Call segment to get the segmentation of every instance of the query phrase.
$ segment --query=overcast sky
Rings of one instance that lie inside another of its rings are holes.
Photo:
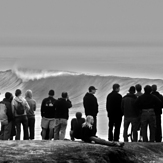
[[[163,54],[163,23],[162,19],[163,11],[163,0],[87,0],[27,0],[9,0],[0,2],[0,69],[6,69],[11,68],[16,65],[29,68],[52,69],[95,73],[128,76],[159,78],[163,78],[162,72]]]

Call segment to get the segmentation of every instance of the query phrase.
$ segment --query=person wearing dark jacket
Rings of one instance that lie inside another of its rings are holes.
[[[81,130],[82,132],[82,125],[85,121],[85,118],[82,118],[82,113],[81,112],[77,112],[76,114],[76,118],[73,118],[71,121],[71,125],[70,136],[72,141],[74,141],[76,139],[81,139],[82,137]]]
[[[54,140],[64,140],[67,126],[67,121],[69,117],[69,108],[73,107],[72,106],[70,99],[69,101],[68,93],[66,92],[62,92],[62,97],[57,100],[56,103],[55,121],[54,126]]]
[[[156,126],[155,141],[157,142],[161,142],[162,138],[162,132],[161,117],[163,105],[163,97],[157,90],[157,85],[153,84],[155,85],[152,85],[152,93],[150,94],[154,95],[159,98],[162,103],[162,106],[160,107],[156,107],[154,108],[156,116]]]
[[[94,120],[93,127],[93,134],[96,135],[97,129],[97,119],[98,109],[98,105],[97,98],[93,95],[95,94],[97,89],[93,86],[90,86],[88,90],[90,91],[86,93],[83,99],[83,105],[85,110],[85,114],[86,116],[90,115],[93,116]]]
[[[120,85],[118,84],[113,84],[113,90],[112,92],[108,94],[106,101],[106,106],[107,114],[109,121],[108,139],[110,141],[119,141],[120,130],[122,119],[122,113],[121,106],[122,96],[118,93],[120,90]],[[113,127],[115,127],[114,132],[113,134]]]
[[[56,107],[55,105],[56,99],[54,98],[54,94],[55,94],[54,90],[50,90],[49,93],[49,97],[48,97],[44,99],[43,100],[41,106],[41,115],[42,119],[41,123],[42,131],[42,139],[46,139],[47,134],[47,130],[49,132],[48,139],[51,140],[53,136],[54,128],[55,112]]]
[[[156,121],[156,118],[154,108],[161,107],[162,105],[161,101],[155,96],[151,94],[152,89],[151,86],[147,85],[144,88],[144,94],[137,98],[136,103],[137,108],[141,109],[141,126],[143,138],[143,142],[148,142],[147,132],[147,128],[149,124],[150,135],[149,133],[150,141],[150,142],[154,142],[155,140]]]
[[[3,140],[8,140],[14,135],[11,135],[12,133],[13,117],[14,118],[12,111],[11,102],[13,98],[13,96],[10,92],[6,92],[5,94],[5,98],[3,99],[2,103],[5,104],[7,110],[6,111],[6,116],[7,114],[6,118],[8,118],[3,122],[5,123],[1,122],[1,132],[0,139]]]
[[[135,106],[135,102],[137,98],[137,96],[135,94],[135,87],[133,86],[131,86],[129,90],[129,93],[122,98],[122,105],[121,103],[122,110],[124,117],[124,130],[123,135],[125,143],[126,142],[128,142],[128,128],[131,122],[133,134],[133,141],[136,142],[137,142],[137,132],[139,116],[139,112],[137,108]]]

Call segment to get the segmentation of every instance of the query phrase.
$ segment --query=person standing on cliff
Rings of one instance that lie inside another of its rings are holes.
[[[120,85],[116,83],[115,85],[114,83],[112,88],[113,88],[112,92],[108,94],[106,101],[106,108],[107,114],[109,121],[108,139],[110,141],[119,141],[120,130],[122,119],[122,114],[123,116],[121,108],[122,96],[123,95],[119,94],[120,89]],[[113,127],[115,127],[114,132],[113,134]]]
[[[93,132],[92,130],[94,136],[96,135],[97,129],[97,119],[98,109],[98,105],[97,98],[93,95],[95,94],[97,89],[93,86],[90,86],[88,90],[89,92],[86,93],[83,99],[83,105],[85,110],[85,114],[86,116],[90,115],[93,116],[94,121],[93,126],[93,130],[92,128]]]
[[[62,92],[61,98],[59,98],[56,102],[56,110],[55,114],[54,129],[54,140],[64,140],[67,126],[67,122],[69,117],[69,110],[72,106],[72,104],[70,100],[69,99],[68,93],[66,92]]]
[[[131,86],[129,90],[129,93],[122,98],[122,105],[121,103],[122,110],[124,117],[124,131],[123,135],[125,143],[126,142],[128,142],[128,128],[131,122],[132,127],[133,137],[133,141],[136,142],[137,142],[137,133],[139,116],[139,112],[137,108],[135,106],[135,102],[137,98],[137,96],[135,94],[135,87],[133,86]]]
[[[150,142],[154,142],[155,140],[156,122],[155,108],[158,108],[162,106],[162,104],[160,100],[156,96],[151,94],[152,89],[151,86],[147,85],[144,88],[144,94],[139,97],[138,98],[135,103],[137,108],[141,109],[141,126],[143,138],[143,142],[148,142],[147,130],[148,124],[149,126],[150,135],[149,133],[150,141]]]
[[[155,107],[156,121],[156,126],[155,141],[157,142],[161,142],[162,138],[162,130],[161,121],[161,117],[163,105],[163,97],[157,90],[157,85],[153,84],[155,85],[152,85],[152,93],[150,94],[154,95],[159,98],[162,103],[162,106],[160,107]]]
[[[48,139],[51,140],[53,136],[54,131],[54,127],[55,113],[56,106],[55,105],[56,99],[54,97],[55,93],[54,90],[50,90],[48,94],[50,96],[44,99],[43,100],[41,106],[41,116],[42,118],[41,122],[42,132],[41,136],[42,134],[42,139],[46,139],[46,136],[48,132],[46,131],[49,131]]]

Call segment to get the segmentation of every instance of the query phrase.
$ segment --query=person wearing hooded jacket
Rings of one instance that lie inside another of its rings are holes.
[[[7,118],[4,122],[6,123],[1,122],[1,132],[0,139],[3,140],[9,140],[12,135],[13,137],[12,133],[13,117],[12,109],[11,104],[12,98],[13,100],[13,96],[10,92],[6,92],[5,94],[5,98],[3,99],[2,103],[5,104],[7,110],[6,111],[6,118]]]
[[[22,91],[19,89],[18,88],[15,92],[15,96],[13,100],[12,101],[12,109],[15,119],[16,132],[16,136],[15,138],[16,140],[20,140],[21,126],[22,123],[23,127],[24,135],[23,139],[25,140],[28,140],[29,139],[28,130],[28,123],[27,112],[30,108],[30,107],[26,100],[24,100],[26,99],[22,97]],[[19,103],[20,102],[24,107],[24,113],[20,115],[20,113],[19,115],[17,111]]]
[[[156,107],[154,108],[156,117],[156,125],[155,140],[157,142],[161,142],[162,138],[162,132],[161,117],[163,105],[163,97],[157,90],[157,85],[153,84],[152,87],[152,93],[150,94],[157,96],[155,97],[159,98],[162,104],[160,107]]]
[[[94,136],[96,135],[97,129],[97,119],[98,109],[98,105],[97,98],[93,95],[95,94],[97,89],[93,86],[90,86],[88,90],[90,91],[86,93],[83,99],[83,104],[85,111],[85,115],[87,116],[89,115],[93,116],[94,121],[93,126],[93,130],[92,128],[93,132],[92,130]]]
[[[68,93],[66,92],[62,92],[62,97],[57,100],[56,101],[55,105],[56,105],[55,117],[54,124],[54,140],[64,140],[67,126],[67,121],[69,117],[69,108],[73,107],[72,106],[70,99],[69,101]]]
[[[135,94],[135,87],[133,86],[131,86],[129,90],[129,94],[128,92],[127,95],[125,95],[122,99],[121,108],[122,106],[122,112],[124,116],[124,131],[123,135],[125,143],[126,142],[128,142],[128,128],[131,122],[133,133],[133,141],[136,142],[137,142],[137,138],[138,136],[137,131],[139,119],[139,111],[135,106],[135,101],[137,100],[137,96]]]

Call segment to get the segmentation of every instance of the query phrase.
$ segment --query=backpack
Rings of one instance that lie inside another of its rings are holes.
[[[15,108],[17,115],[23,115],[25,110],[25,106],[24,106],[23,102],[15,101],[17,102],[17,106]]]
[[[8,124],[8,118],[6,113],[7,111],[6,105],[2,102],[0,102],[0,121],[4,124]]]

